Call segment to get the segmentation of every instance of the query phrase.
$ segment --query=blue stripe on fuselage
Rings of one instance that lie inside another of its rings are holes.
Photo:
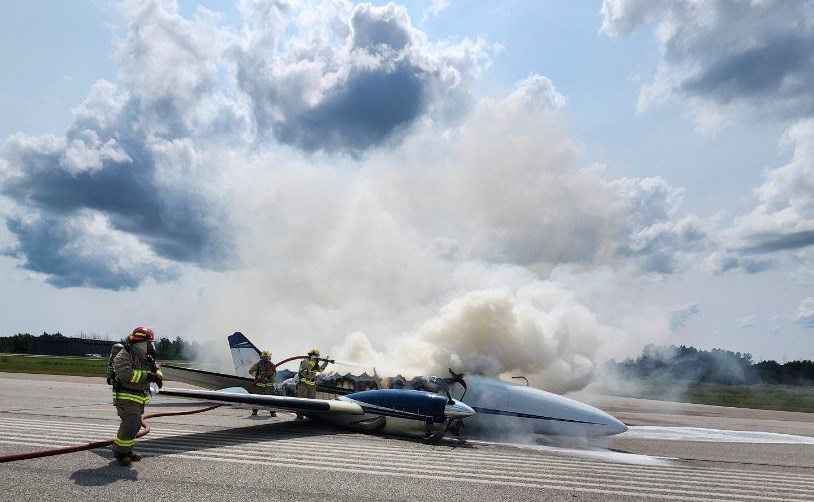
[[[554,421],[595,425],[606,425],[593,422],[584,421],[552,417],[536,415],[524,413],[513,412],[502,410],[474,407],[471,408],[477,413],[488,414],[493,415],[512,416],[520,418],[536,419],[541,420]]]

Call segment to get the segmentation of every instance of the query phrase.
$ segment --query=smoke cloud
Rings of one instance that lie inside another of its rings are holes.
[[[653,279],[680,270],[690,254],[704,248],[707,232],[697,219],[675,217],[682,191],[661,178],[608,180],[599,167],[585,166],[559,115],[568,102],[548,77],[533,74],[502,95],[475,98],[472,89],[479,75],[488,69],[495,50],[482,40],[433,40],[413,25],[405,9],[395,5],[259,1],[241,3],[242,25],[229,27],[205,8],[186,19],[172,1],[127,5],[128,30],[120,54],[122,69],[116,82],[99,81],[74,111],[74,123],[63,137],[15,136],[9,140],[0,165],[0,191],[11,203],[5,220],[15,243],[10,253],[25,267],[55,286],[136,290],[118,310],[203,344],[202,352],[225,350],[225,336],[239,330],[281,359],[317,346],[336,358],[375,366],[379,373],[446,374],[447,368],[493,376],[525,376],[537,387],[555,391],[579,390],[595,377],[598,364],[608,356],[636,351],[646,341],[665,342],[670,334],[670,311],[647,300]]]

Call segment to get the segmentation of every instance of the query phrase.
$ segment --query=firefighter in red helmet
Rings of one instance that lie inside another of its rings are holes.
[[[140,428],[145,405],[149,400],[149,385],[154,381],[160,388],[163,384],[163,376],[155,360],[157,355],[153,330],[138,326],[127,338],[124,344],[124,350],[120,350],[113,360],[115,376],[113,387],[113,401],[121,421],[113,446],[115,457],[121,465],[128,466],[134,461],[140,461],[143,456],[133,451],[136,436]]]

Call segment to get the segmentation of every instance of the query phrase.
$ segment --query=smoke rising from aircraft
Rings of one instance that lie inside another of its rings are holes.
[[[692,220],[673,221],[681,191],[661,179],[607,180],[600,166],[584,166],[559,113],[568,102],[547,77],[532,74],[503,95],[475,99],[474,82],[488,68],[496,49],[479,40],[435,41],[415,27],[403,7],[309,3],[286,7],[260,0],[242,4],[243,26],[222,26],[214,15],[183,17],[174,3],[128,4],[129,32],[123,43],[121,81],[96,83],[64,139],[49,141],[20,135],[12,143],[14,155],[0,161],[0,180],[15,209],[7,216],[22,266],[59,286],[139,290],[130,296],[78,291],[76,297],[98,295],[116,307],[97,309],[114,318],[120,312],[204,344],[212,353],[207,359],[224,361],[224,336],[240,330],[281,359],[317,346],[343,360],[406,372],[445,374],[447,367],[494,376],[522,374],[541,388],[563,392],[587,386],[605,356],[638,351],[645,341],[658,343],[669,336],[669,313],[647,300],[648,278],[640,272],[674,273],[705,235]],[[68,225],[64,240],[42,245],[43,236]],[[104,239],[126,244],[106,247],[102,260],[90,249]],[[78,213],[99,224],[90,227],[72,221]],[[393,97],[393,82],[410,92]],[[386,106],[370,106],[370,95]],[[65,273],[82,269],[81,278]]]

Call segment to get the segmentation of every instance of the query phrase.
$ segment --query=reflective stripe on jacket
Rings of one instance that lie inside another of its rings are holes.
[[[315,381],[317,373],[322,372],[325,368],[324,366],[320,367],[316,361],[309,358],[303,360],[300,365],[299,372],[299,381],[307,385],[315,385]]]
[[[119,400],[130,401],[142,404],[149,402],[149,383],[147,378],[151,371],[146,361],[147,349],[147,344],[143,342],[130,344],[129,350],[122,350],[114,357],[113,364],[115,374],[119,384],[113,391],[113,400]]]
[[[147,404],[150,400],[149,394],[145,395],[144,393],[134,393],[130,391],[122,390],[117,391],[115,389],[112,394],[114,401],[117,400],[132,401],[141,404]]]
[[[277,372],[272,361],[262,359],[250,367],[249,372],[253,377],[254,375],[256,385],[264,387],[273,386],[275,377]]]

